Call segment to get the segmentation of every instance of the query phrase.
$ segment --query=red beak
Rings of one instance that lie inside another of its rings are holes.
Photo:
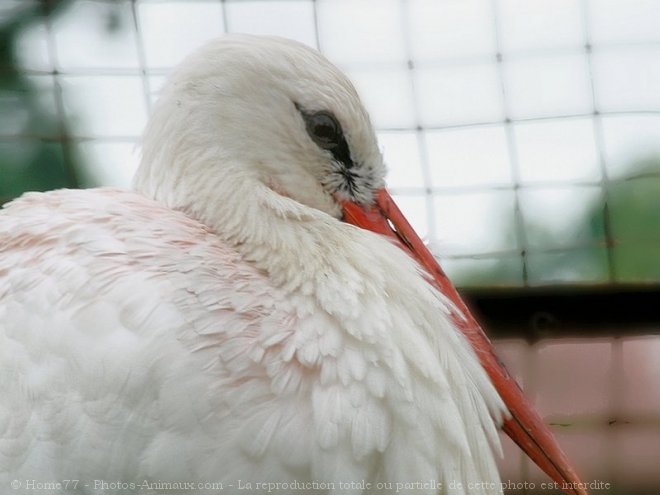
[[[496,356],[491,343],[433,256],[412,228],[386,190],[377,190],[375,206],[364,206],[348,201],[342,202],[344,221],[360,227],[389,237],[412,256],[429,274],[428,281],[450,299],[462,314],[454,314],[454,322],[468,339],[512,416],[503,424],[503,429],[536,464],[569,495],[587,495],[586,491],[551,432],[525,397],[517,384]]]

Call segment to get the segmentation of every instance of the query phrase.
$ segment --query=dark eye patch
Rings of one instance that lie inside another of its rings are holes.
[[[324,149],[331,150],[339,146],[343,136],[341,127],[334,117],[330,114],[326,112],[318,112],[308,116],[305,120],[307,131],[314,142],[320,147]]]
[[[350,151],[342,129],[341,125],[331,112],[326,111],[310,112],[305,111],[296,103],[296,107],[300,112],[304,120],[306,129],[310,137],[320,148],[331,152],[336,161],[340,162],[348,169],[352,168],[354,165],[350,155]]]

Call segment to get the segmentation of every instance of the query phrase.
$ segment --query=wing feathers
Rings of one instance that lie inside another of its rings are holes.
[[[221,479],[228,482],[255,478],[398,482],[437,480],[448,487],[450,481],[498,481],[489,445],[499,447],[492,415],[499,419],[503,406],[468,346],[451,323],[445,301],[419,277],[416,266],[402,253],[377,236],[341,226],[341,244],[348,254],[318,280],[311,280],[303,291],[291,295],[238,256],[204,226],[185,216],[132,193],[104,189],[31,194],[11,204],[0,217],[0,481],[32,477],[33,472],[91,479]],[[400,493],[435,493],[435,488],[403,488]]]

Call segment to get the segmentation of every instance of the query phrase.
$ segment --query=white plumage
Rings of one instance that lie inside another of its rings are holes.
[[[9,204],[0,216],[0,487],[14,480],[80,479],[79,493],[95,493],[94,480],[120,481],[222,482],[226,493],[238,492],[238,482],[329,482],[335,488],[318,493],[361,493],[338,482],[368,482],[378,494],[377,483],[461,482],[451,493],[499,493],[498,476],[489,445],[499,446],[495,426],[506,410],[469,345],[451,322],[448,301],[425,281],[413,260],[383,237],[341,222],[337,198],[345,198],[334,157],[310,139],[299,109],[331,111],[341,123],[354,165],[352,199],[365,203],[383,183],[384,168],[369,119],[348,79],[317,53],[296,43],[274,38],[230,36],[207,45],[174,72],[145,133],[143,160],[136,178],[136,192],[103,189],[31,193]],[[400,493],[436,493],[433,484],[404,486]],[[496,488],[469,489],[469,482],[493,482]],[[301,493],[300,489],[279,488],[278,494]]]

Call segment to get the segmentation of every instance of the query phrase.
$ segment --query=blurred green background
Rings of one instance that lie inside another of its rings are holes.
[[[544,284],[561,283],[599,283],[618,282],[647,284],[660,282],[660,156],[651,154],[647,156],[632,156],[632,162],[625,165],[626,175],[603,183],[603,193],[583,212],[575,217],[574,224],[565,235],[573,240],[576,247],[552,249],[537,254],[524,250],[517,255],[492,258],[486,263],[478,257],[463,259],[455,268],[447,261],[448,270],[459,286],[499,286],[518,285],[521,279],[539,281]],[[62,108],[62,98],[56,94],[54,105],[50,94],[37,84],[28,71],[21,70],[17,42],[21,34],[36,22],[51,23],[75,2],[62,0],[19,4],[11,2],[2,14],[0,32],[0,201],[5,202],[20,195],[25,191],[102,185],[96,176],[87,172],[95,166],[78,148],[68,129],[77,118],[74,110]],[[527,220],[523,231],[513,218],[503,216],[499,228],[502,236],[511,238],[523,235],[528,246],[552,245],[557,233],[538,220]],[[103,12],[104,37],[120,37],[130,21],[123,14],[120,2],[108,2]],[[521,276],[520,255],[526,259],[522,269],[528,272]],[[62,92],[55,78],[53,92]],[[565,215],[561,210],[547,215]]]

